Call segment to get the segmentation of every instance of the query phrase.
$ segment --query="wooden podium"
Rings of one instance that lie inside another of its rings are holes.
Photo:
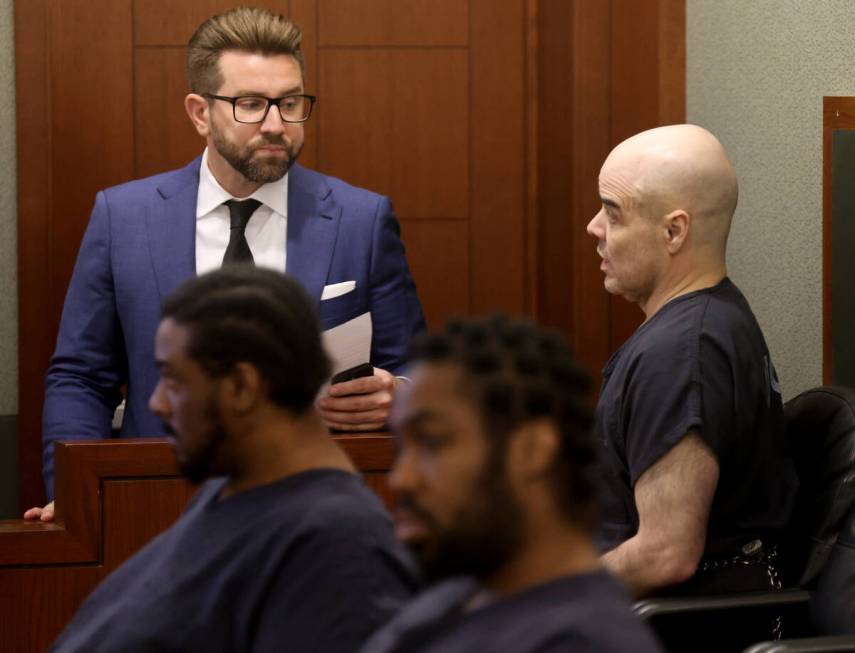
[[[20,520],[0,521],[0,648],[5,652],[42,652],[51,643],[96,584],[144,544],[171,524],[179,515],[195,489],[179,476],[172,448],[166,440],[143,438],[112,440],[64,442],[56,443],[55,460],[56,519],[54,524],[31,523]],[[369,486],[388,503],[389,496],[385,481],[394,456],[391,436],[381,433],[340,436],[334,438],[349,455]]]

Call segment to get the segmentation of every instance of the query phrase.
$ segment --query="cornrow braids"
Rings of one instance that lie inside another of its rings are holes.
[[[559,433],[561,446],[552,468],[557,500],[567,518],[587,526],[593,525],[595,514],[596,485],[594,481],[596,450],[592,434],[593,416],[589,401],[591,379],[587,371],[575,363],[572,349],[559,333],[540,326],[530,320],[513,319],[500,313],[484,318],[457,318],[448,322],[444,330],[418,337],[411,345],[411,362],[452,363],[460,366],[464,374],[463,384],[473,392],[488,436],[494,439],[494,446],[503,446],[510,434],[527,422],[542,419],[551,421]]]
[[[231,372],[238,363],[245,362],[254,365],[266,383],[269,399],[275,404],[299,415],[311,407],[321,386],[329,377],[331,365],[322,345],[319,322],[312,302],[297,280],[274,271],[250,265],[221,268],[186,281],[164,301],[161,313],[163,319],[169,318],[188,329],[187,354],[214,378],[221,378]]]

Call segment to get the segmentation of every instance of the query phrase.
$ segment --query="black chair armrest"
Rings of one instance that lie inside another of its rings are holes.
[[[812,596],[812,592],[799,589],[788,589],[774,592],[766,592],[731,594],[718,596],[653,598],[641,600],[634,604],[633,611],[644,619],[653,619],[670,615],[703,612],[747,611],[780,606],[805,606]]]
[[[815,634],[811,629],[808,606],[812,593],[804,590],[792,589],[773,592],[760,592],[715,596],[651,598],[637,602],[632,609],[650,624],[668,651],[741,651],[751,644],[772,639],[773,631],[780,616],[783,635],[787,637],[803,637]]]
[[[762,642],[745,649],[744,653],[826,653],[855,652],[855,635],[833,636]]]

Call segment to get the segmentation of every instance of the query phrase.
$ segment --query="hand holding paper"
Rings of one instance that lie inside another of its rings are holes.
[[[374,431],[383,428],[387,421],[396,382],[395,378],[389,371],[374,367],[374,375],[328,386],[321,393],[316,405],[329,428],[345,431]],[[333,362],[333,375],[369,361],[372,332],[371,313],[366,313],[323,333],[324,345]]]

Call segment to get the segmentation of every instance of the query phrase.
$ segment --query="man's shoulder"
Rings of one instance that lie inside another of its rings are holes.
[[[353,185],[341,179],[303,166],[295,163],[290,172],[290,182],[313,191],[321,197],[330,192],[338,202],[350,204],[357,202],[372,206],[376,206],[378,202],[387,199],[383,195],[374,191]]]
[[[101,191],[112,200],[119,200],[138,197],[155,191],[159,191],[168,195],[189,184],[198,184],[198,174],[201,157],[198,157],[183,167],[141,178],[131,180],[106,188]]]

